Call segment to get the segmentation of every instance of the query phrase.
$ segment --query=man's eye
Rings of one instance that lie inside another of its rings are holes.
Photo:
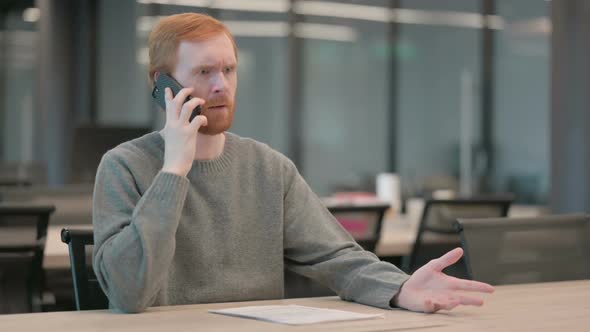
[[[232,67],[227,67],[224,69],[225,73],[229,73],[233,72],[234,68]]]
[[[204,69],[200,71],[200,74],[205,75],[209,74],[209,70],[205,69]]]

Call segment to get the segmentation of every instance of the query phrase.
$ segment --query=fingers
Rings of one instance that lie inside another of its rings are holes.
[[[206,102],[202,99],[198,98],[192,98],[192,99],[185,103],[182,107],[182,108],[179,120],[182,122],[180,123],[185,123],[189,121],[189,118],[195,108],[199,105],[202,105]]]
[[[476,281],[460,279],[458,278],[450,277],[450,288],[456,290],[475,292],[492,293],[496,290],[494,287],[486,283]]]
[[[432,298],[427,298],[424,302],[424,312],[432,313],[436,312],[440,310],[451,310],[455,308],[460,305],[482,306],[484,302],[483,299],[472,297],[460,295],[450,295],[448,296],[440,296]]]
[[[462,248],[455,248],[444,255],[438,258],[433,260],[428,263],[434,270],[440,272],[450,265],[454,264],[462,257],[463,253]]]
[[[437,304],[435,304],[433,300],[429,299],[426,299],[424,303],[424,312],[428,313],[432,313],[436,312],[441,309],[440,308]]]
[[[170,88],[165,88],[166,113],[166,117],[168,122],[173,122],[179,119],[179,114],[181,112],[184,102],[193,90],[193,88],[184,88],[180,90],[176,96],[173,96]]]
[[[190,95],[193,91],[195,89],[191,88],[182,88],[174,98],[173,101],[177,106],[179,109],[184,103],[184,102]]]
[[[202,126],[207,126],[207,118],[203,115],[197,115],[190,123],[190,125],[191,129],[196,131]]]
[[[165,93],[166,115],[166,119],[168,123],[169,123],[175,119],[174,114],[172,110],[173,108],[171,104],[172,102],[173,97],[171,89],[167,87],[166,89],[165,87]]]
[[[472,297],[459,295],[458,298],[458,300],[459,304],[464,305],[478,306],[482,306],[484,302],[483,299]]]
[[[458,305],[462,304],[458,298],[443,298],[439,299],[427,299],[424,304],[424,311],[428,313],[434,313],[440,310],[451,310],[458,306]]]

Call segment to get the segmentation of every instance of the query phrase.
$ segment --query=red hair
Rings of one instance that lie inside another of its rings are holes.
[[[149,79],[152,85],[154,84],[154,76],[155,72],[171,73],[175,67],[177,62],[177,53],[178,47],[181,41],[202,41],[217,35],[221,33],[225,33],[233,44],[234,52],[237,60],[237,46],[234,37],[226,26],[218,20],[210,16],[197,13],[184,13],[175,15],[169,16],[159,21],[150,34],[149,39]]]

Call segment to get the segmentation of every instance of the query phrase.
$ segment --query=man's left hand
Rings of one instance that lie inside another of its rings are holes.
[[[431,261],[416,271],[404,284],[392,302],[396,306],[413,311],[432,313],[442,309],[446,310],[450,310],[459,305],[472,305],[479,306],[483,305],[483,299],[477,297],[467,296],[462,292],[477,292],[490,293],[494,292],[494,287],[485,283],[457,278],[445,275],[442,270],[458,261],[463,256],[463,249],[457,248],[436,259]]]

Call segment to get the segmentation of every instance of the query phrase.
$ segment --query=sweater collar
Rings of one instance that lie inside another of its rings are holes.
[[[190,173],[195,174],[208,174],[219,173],[227,169],[231,164],[234,157],[237,153],[237,144],[238,136],[229,132],[224,132],[225,140],[223,151],[219,157],[211,160],[194,160]],[[152,133],[155,135],[158,148],[162,154],[162,161],[164,158],[164,151],[165,143],[163,138],[158,131]]]

